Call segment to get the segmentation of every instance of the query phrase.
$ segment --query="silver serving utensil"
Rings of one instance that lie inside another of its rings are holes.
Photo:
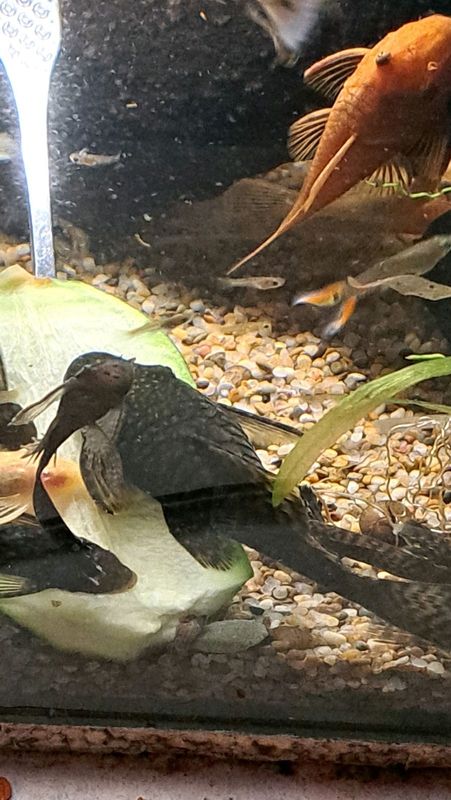
[[[0,0],[0,59],[3,63],[12,88],[17,108],[20,129],[22,155],[27,183],[32,252],[35,276],[40,277],[55,277],[55,267],[51,215],[47,129],[48,98],[51,72],[60,48],[61,28],[58,0]]]

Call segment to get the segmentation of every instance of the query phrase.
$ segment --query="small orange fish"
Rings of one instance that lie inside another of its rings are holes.
[[[396,178],[400,183],[416,189],[430,190],[436,187],[449,162],[448,129],[448,104],[451,97],[451,17],[432,15],[421,20],[409,23],[390,33],[371,49],[359,48],[347,50],[325,58],[306,71],[304,77],[307,84],[322,91],[335,100],[333,107],[316,111],[299,120],[290,129],[290,152],[297,159],[313,158],[312,165],[299,195],[291,210],[273,234],[251,253],[236,264],[229,273],[248,261],[295,224],[323,208],[370,175],[386,181]]]
[[[292,300],[292,305],[307,304],[325,308],[330,307],[338,307],[337,313],[323,331],[323,337],[328,338],[336,334],[347,323],[354,312],[359,298],[378,288],[393,288],[403,294],[411,294],[432,299],[440,299],[439,295],[430,291],[434,288],[450,292],[448,287],[428,281],[424,283],[420,280],[416,285],[421,287],[420,293],[411,286],[403,291],[403,284],[396,284],[396,278],[401,279],[422,275],[430,271],[451,249],[451,235],[438,235],[421,241],[403,250],[391,257],[377,262],[356,277],[328,284],[319,289],[300,293]]]
[[[352,290],[346,280],[330,283],[319,289],[299,294],[292,300],[292,305],[298,305],[307,304],[325,308],[338,306],[338,312],[323,330],[322,334],[325,339],[330,338],[340,331],[349,320],[354,312],[357,304],[357,297],[355,291]]]

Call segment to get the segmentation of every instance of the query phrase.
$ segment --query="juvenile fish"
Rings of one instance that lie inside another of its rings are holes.
[[[87,147],[69,154],[69,158],[72,163],[82,166],[91,167],[106,166],[118,163],[122,155],[121,151],[115,154],[110,155],[104,154],[96,154],[88,152]]]
[[[449,296],[449,288],[430,282],[421,282],[418,277],[430,271],[451,249],[451,235],[436,235],[419,242],[386,259],[381,260],[355,277],[349,276],[346,280],[330,283],[317,290],[299,293],[292,301],[292,305],[308,304],[324,308],[338,306],[338,312],[323,331],[326,338],[336,334],[348,322],[356,307],[358,298],[363,296],[376,289],[391,288],[403,294],[410,294],[431,299],[441,299],[437,287],[445,291],[445,296]],[[414,276],[417,280],[418,292],[411,280]],[[403,280],[406,285],[406,291],[403,291]]]
[[[284,285],[286,281],[284,278],[276,276],[248,276],[250,277],[234,278],[217,278],[218,282],[224,289],[233,289],[242,287],[246,287],[256,289],[262,291],[274,290]]]
[[[328,205],[362,180],[371,176],[382,183],[398,180],[400,184],[426,190],[435,189],[448,164],[450,152],[448,142],[448,106],[451,96],[451,18],[436,14],[407,24],[390,33],[371,49],[355,48],[331,55],[309,68],[304,75],[305,82],[335,101],[331,108],[322,108],[298,120],[290,129],[289,150],[295,159],[313,159],[311,168],[295,203],[274,233],[252,252],[231,268],[230,273],[259,253],[297,222],[303,220]]]

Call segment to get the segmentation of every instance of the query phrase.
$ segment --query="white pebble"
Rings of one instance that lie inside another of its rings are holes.
[[[315,624],[315,626],[329,628],[338,626],[338,620],[334,617],[330,615],[319,613],[311,609],[308,616],[311,622]]]
[[[386,670],[391,669],[397,667],[403,666],[409,663],[409,656],[404,656],[397,659],[391,660],[385,663],[383,669]]]
[[[411,662],[414,667],[422,669],[422,668],[426,668],[428,666],[428,662],[421,658],[411,656]]]
[[[331,647],[327,646],[318,646],[312,649],[316,656],[322,657],[330,655],[332,652]]]
[[[284,586],[281,586],[274,588],[272,592],[273,597],[278,600],[283,600],[287,598],[288,596],[288,588]]]
[[[303,353],[307,355],[312,358],[313,358],[317,355],[318,351],[318,346],[315,344],[306,344],[303,349]]]
[[[337,657],[334,655],[329,655],[324,658],[324,663],[325,663],[329,666],[333,666],[335,665],[337,661]]]
[[[347,387],[352,389],[353,388],[360,383],[366,381],[366,377],[364,374],[356,372],[351,372],[345,377],[344,381]]]
[[[272,371],[273,376],[276,378],[288,379],[294,377],[295,371],[293,368],[281,366],[276,366]]]
[[[445,667],[440,662],[436,661],[435,661],[428,664],[426,669],[429,672],[440,675],[445,673]]]
[[[336,631],[329,630],[325,630],[322,634],[322,638],[324,642],[328,645],[332,647],[339,647],[341,645],[346,643],[346,637],[342,634]]]
[[[346,390],[344,383],[340,382],[336,383],[330,387],[329,393],[332,395],[344,395]]]
[[[155,311],[155,307],[156,309],[155,303],[151,298],[147,298],[142,304],[141,308],[143,312],[149,315],[152,315]]]

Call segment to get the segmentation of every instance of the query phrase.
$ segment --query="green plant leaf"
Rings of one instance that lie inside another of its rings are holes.
[[[441,353],[435,353],[431,354],[412,354],[405,356],[405,360],[413,361],[417,362],[418,361],[427,361],[439,358],[445,358],[446,356]]]
[[[436,414],[443,414],[451,416],[451,406],[445,404],[441,404],[422,400],[406,399],[391,399],[385,402],[401,405],[414,406],[428,410]]]
[[[273,494],[273,504],[277,505],[303,480],[311,466],[316,461],[323,451],[335,443],[338,438],[379,405],[390,399],[395,395],[422,381],[451,374],[451,357],[429,359],[417,363],[376,379],[358,388],[329,411],[310,429],[304,434],[299,442],[284,460],[274,485]]]

